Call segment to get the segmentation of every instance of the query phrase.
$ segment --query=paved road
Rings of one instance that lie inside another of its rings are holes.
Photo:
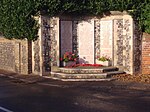
[[[132,86],[115,82],[75,82],[71,83],[71,82],[61,85],[62,84],[54,81],[51,85],[51,82],[45,82],[27,83],[6,77],[4,77],[0,76],[0,112],[150,112],[150,89],[142,87],[138,88],[138,86]]]

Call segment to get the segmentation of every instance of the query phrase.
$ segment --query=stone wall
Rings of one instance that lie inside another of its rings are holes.
[[[143,33],[145,34],[143,34],[142,47],[142,73],[145,74],[150,74],[150,34]]]
[[[59,48],[59,19],[54,17],[50,18],[49,16],[45,16],[41,15],[41,16],[35,18],[39,21],[40,26],[38,34],[39,36],[37,40],[32,42],[32,72],[33,74],[42,75],[40,76],[49,74],[51,70],[51,66],[55,66],[59,65],[59,51],[61,51],[57,48]]]
[[[26,40],[14,40],[16,39],[10,40],[6,39],[1,36],[0,39],[0,69],[8,70],[23,74],[27,74],[31,73],[31,68],[30,66],[32,63],[31,58],[29,58],[29,54],[31,54],[31,44]],[[29,63],[30,61],[30,64]]]

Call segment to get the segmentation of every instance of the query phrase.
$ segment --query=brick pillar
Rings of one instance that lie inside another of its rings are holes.
[[[142,47],[142,74],[150,74],[150,34],[143,33],[145,34],[143,34]]]

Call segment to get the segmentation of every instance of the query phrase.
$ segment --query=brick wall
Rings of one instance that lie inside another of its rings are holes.
[[[145,74],[150,74],[150,34],[143,33],[145,34],[143,34],[142,47],[142,73]]]

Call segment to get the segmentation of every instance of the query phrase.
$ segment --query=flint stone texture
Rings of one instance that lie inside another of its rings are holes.
[[[28,41],[26,40],[18,40],[14,39],[10,40],[6,39],[5,38],[1,36],[0,39],[0,68],[2,69],[11,71],[23,74],[27,74],[31,73],[31,69],[29,68],[29,64],[28,62],[30,58],[28,57],[29,53],[28,51],[30,48],[30,46],[28,46]]]

